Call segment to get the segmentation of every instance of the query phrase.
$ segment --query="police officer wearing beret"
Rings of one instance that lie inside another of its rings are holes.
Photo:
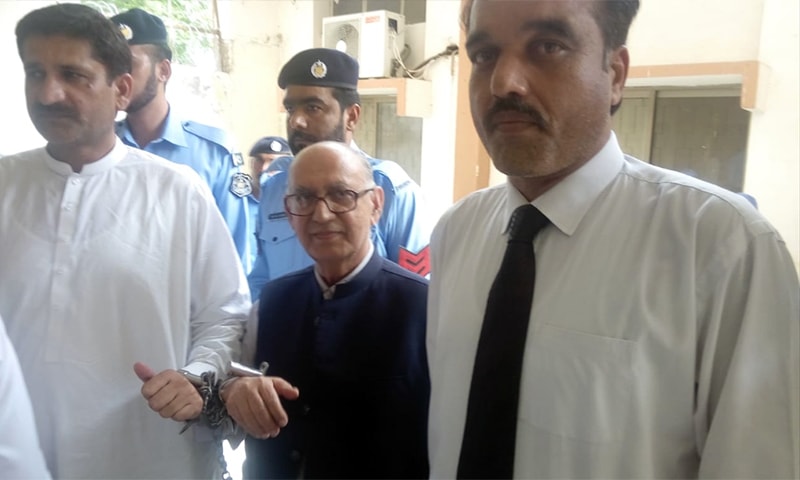
[[[277,136],[266,136],[257,141],[251,149],[249,154],[251,158],[252,162],[253,192],[250,197],[260,198],[260,184],[269,176],[280,171],[285,170],[289,163],[291,154],[290,148],[287,142],[284,138]],[[283,156],[285,160],[279,161],[274,167],[273,164]]]
[[[259,209],[260,185],[270,176],[280,171],[286,170],[291,160],[291,151],[287,142],[284,138],[277,136],[266,136],[257,141],[251,149],[249,154],[251,158],[252,192],[247,197],[251,230],[251,238],[253,242],[257,241],[255,230]],[[257,248],[253,247],[251,251],[252,265],[255,261]]]
[[[358,150],[353,140],[353,134],[360,115],[360,99],[357,89],[359,65],[354,58],[335,49],[315,48],[300,52],[287,62],[279,73],[278,84],[285,92],[283,103],[287,114],[287,130],[289,146],[295,155],[308,145],[327,140],[343,142]],[[423,275],[429,274],[428,246],[430,231],[424,220],[421,189],[396,162],[368,158],[374,169],[374,180],[385,192],[384,210],[377,225],[373,227],[371,236],[376,252],[410,270]],[[285,171],[268,178],[261,187],[260,209],[256,227],[258,250],[256,262],[248,278],[253,298],[257,299],[264,284],[268,281],[293,271],[312,265],[312,261],[299,242],[287,219],[283,198],[286,192],[288,175]]]
[[[188,165],[200,175],[208,185],[227,224],[245,271],[249,271],[252,261],[252,230],[246,197],[252,192],[251,177],[242,171],[243,156],[234,149],[232,141],[225,131],[215,127],[183,119],[166,100],[166,85],[170,78],[172,53],[168,44],[166,27],[160,18],[138,8],[111,17],[129,43],[133,59],[133,92],[126,119],[117,123],[117,135],[128,145],[139,148],[177,163]]]

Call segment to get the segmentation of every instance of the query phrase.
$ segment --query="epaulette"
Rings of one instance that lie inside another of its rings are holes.
[[[395,162],[386,160],[380,160],[375,164],[373,166],[373,171],[384,176],[389,180],[396,191],[401,190],[413,184],[413,181],[405,170],[400,165]]]
[[[201,138],[205,139],[218,145],[225,149],[229,153],[234,153],[236,151],[231,138],[226,132],[220,128],[191,121],[183,121],[182,126],[185,131]]]

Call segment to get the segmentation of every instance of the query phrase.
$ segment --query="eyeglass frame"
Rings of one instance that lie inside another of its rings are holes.
[[[358,206],[358,200],[366,194],[375,190],[378,186],[373,186],[360,191],[356,191],[351,189],[342,189],[340,193],[348,193],[353,199],[353,206],[347,210],[340,211],[336,211],[332,209],[326,198],[330,194],[328,193],[324,196],[310,195],[315,201],[309,213],[305,214],[300,214],[292,212],[288,204],[290,198],[302,196],[299,194],[291,194],[285,195],[283,201],[286,212],[290,215],[298,217],[305,217],[312,216],[316,210],[319,201],[322,201],[330,212],[337,215],[348,213],[355,210]]]

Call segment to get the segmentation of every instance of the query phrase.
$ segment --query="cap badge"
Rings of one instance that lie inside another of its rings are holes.
[[[271,151],[276,152],[280,152],[282,149],[282,145],[277,141],[273,140],[270,144],[269,147]]]
[[[327,65],[320,60],[318,60],[312,64],[311,69],[311,73],[314,78],[321,79],[326,77],[327,73]]]
[[[128,25],[124,24],[120,24],[119,29],[126,41],[130,41],[133,37],[133,30]]]

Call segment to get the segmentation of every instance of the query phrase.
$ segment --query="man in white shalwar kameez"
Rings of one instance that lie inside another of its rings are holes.
[[[230,235],[207,187],[193,171],[139,150],[126,147],[114,134],[114,115],[128,104],[131,90],[131,53],[118,27],[90,7],[64,3],[35,10],[21,19],[16,28],[18,50],[25,70],[25,93],[31,119],[48,146],[0,159],[0,309],[28,385],[46,464],[55,478],[210,478],[217,468],[216,447],[208,430],[196,427],[179,436],[183,423],[200,415],[204,401],[179,369],[198,375],[208,370],[220,373],[238,353],[238,342],[250,303],[246,281]]]

